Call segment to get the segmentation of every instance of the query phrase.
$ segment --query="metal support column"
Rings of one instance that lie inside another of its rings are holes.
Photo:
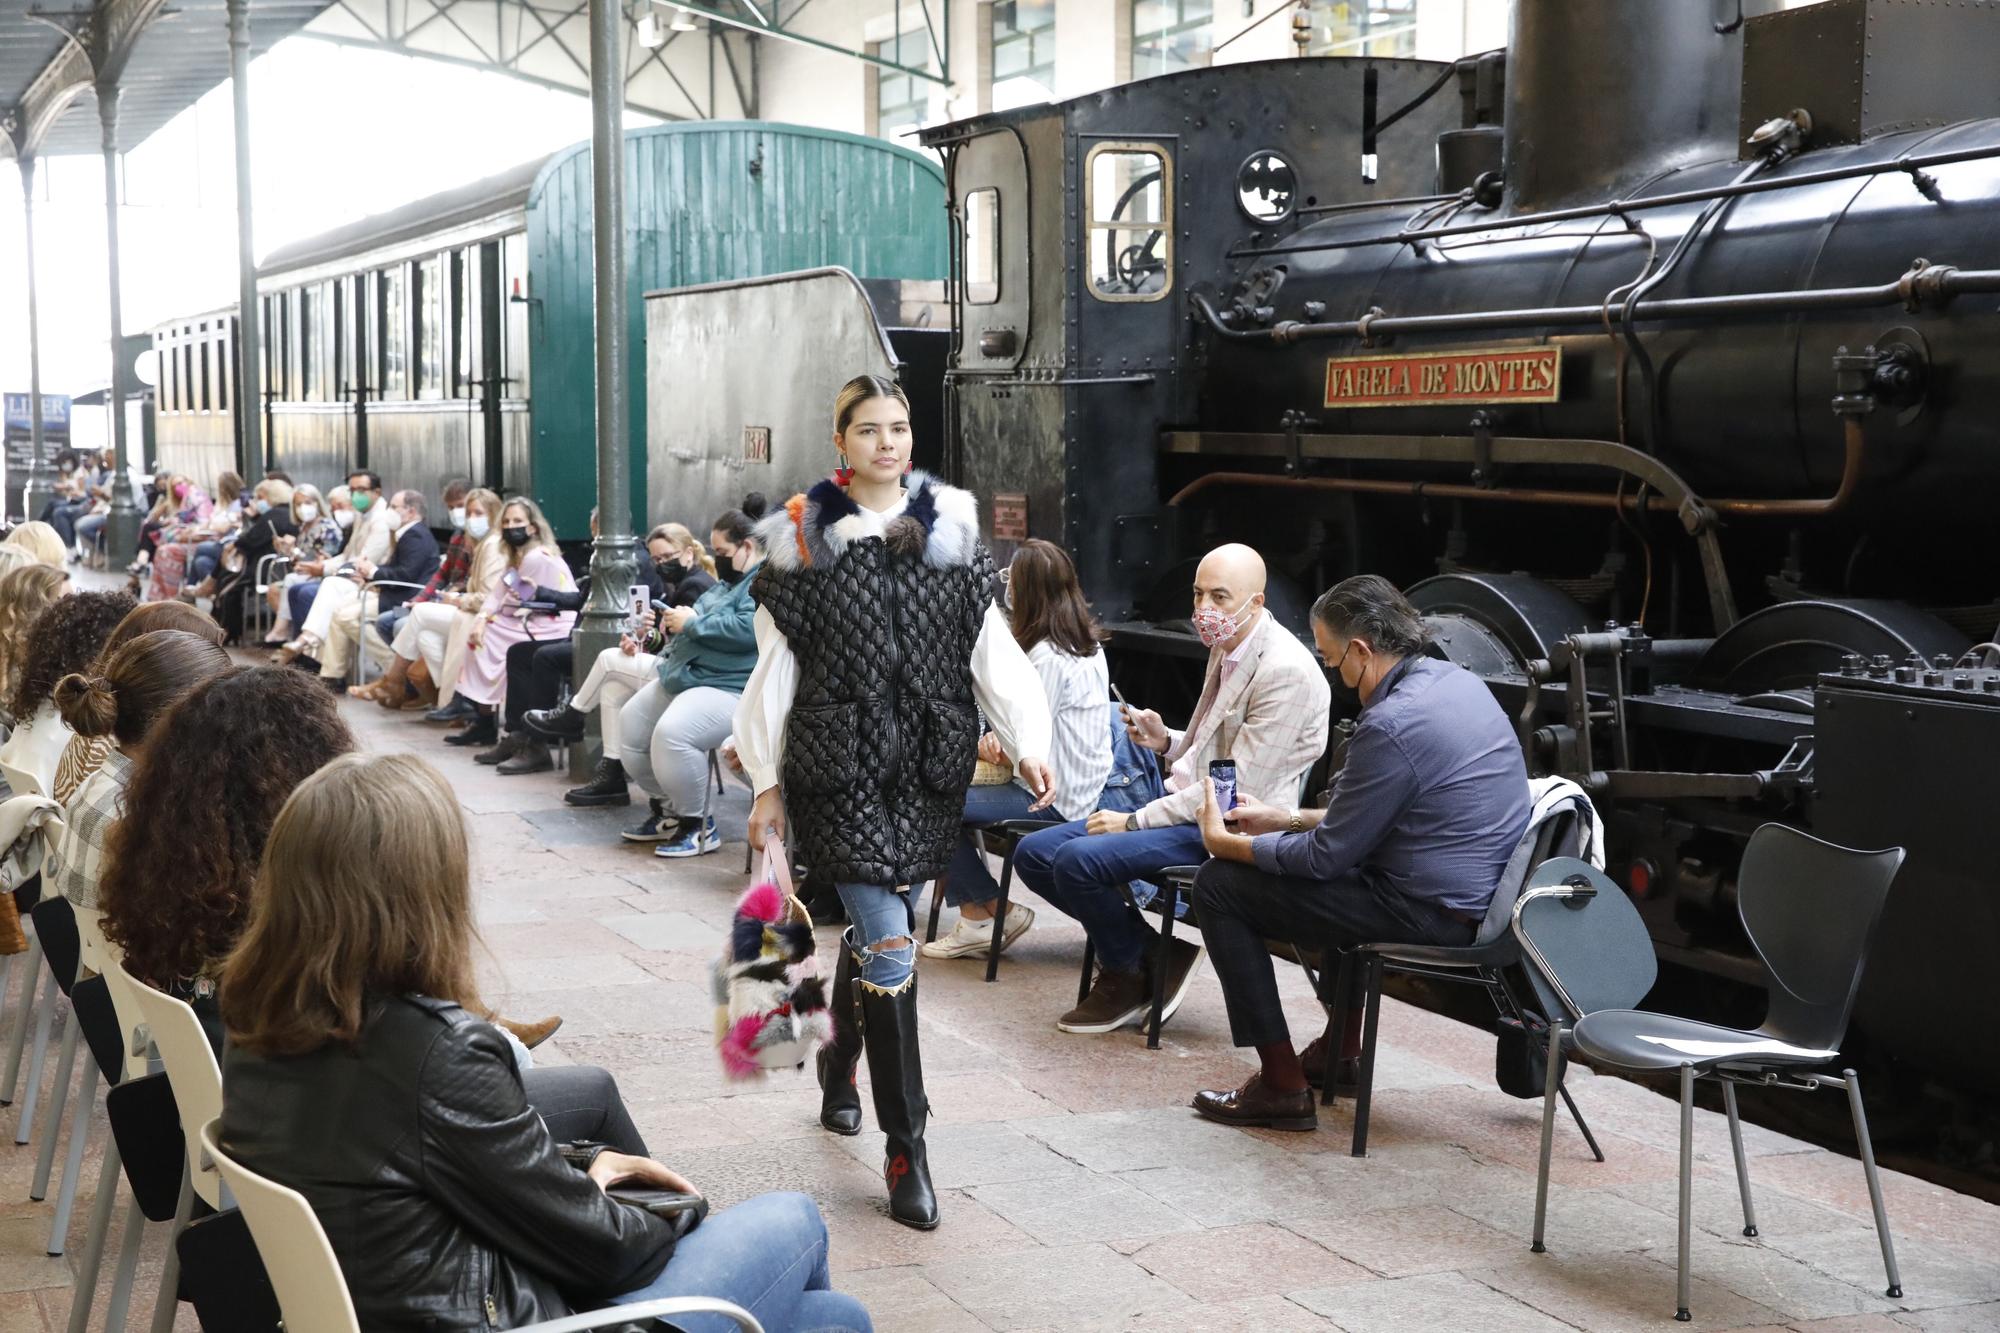
[[[624,14],[619,0],[590,0],[595,329],[596,341],[595,428],[598,489],[598,530],[591,563],[591,590],[575,633],[575,673],[579,683],[602,650],[616,646],[625,612],[627,590],[637,577],[630,494],[627,392],[628,358],[623,193]],[[592,763],[591,751],[601,752],[601,740],[572,748],[572,769],[581,777]]]
[[[235,343],[239,364],[239,390],[235,406],[239,422],[236,472],[253,483],[264,472],[266,463],[262,442],[261,327],[254,261],[248,72],[250,57],[250,21],[248,0],[227,0],[234,122],[238,239],[239,311]]]
[[[40,373],[37,285],[34,240],[34,180],[37,157],[29,153],[18,161],[23,194],[23,212],[27,273],[27,302],[30,379],[29,405],[31,436],[31,463],[23,499],[23,518],[35,519],[52,494],[53,470],[46,454]]]
[[[118,118],[120,90],[115,79],[97,82],[95,89],[101,123],[106,217],[111,375],[107,401],[114,454],[110,509],[105,530],[106,549],[113,569],[130,562],[136,554],[141,516],[132,488],[125,413],[125,378],[119,257]]]

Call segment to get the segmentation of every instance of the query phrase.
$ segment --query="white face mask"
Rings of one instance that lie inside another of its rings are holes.
[[[456,529],[466,527],[467,519],[465,506],[458,506],[450,509],[449,514],[449,519],[452,527]]]
[[[355,521],[355,510],[346,510],[336,511],[333,515],[334,520],[338,526],[344,530],[352,527]]]
[[[318,506],[311,504],[305,504],[298,507],[297,516],[300,522],[309,524],[315,521],[319,514]]]
[[[465,528],[467,535],[475,541],[483,540],[489,533],[491,529],[490,520],[483,514],[470,516],[465,522]]]

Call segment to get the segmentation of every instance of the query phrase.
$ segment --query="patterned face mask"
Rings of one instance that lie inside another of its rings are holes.
[[[1213,607],[1204,607],[1196,610],[1193,616],[1193,623],[1200,642],[1206,647],[1214,647],[1225,642],[1234,635],[1254,612],[1255,606],[1246,606],[1243,611],[1234,616]]]

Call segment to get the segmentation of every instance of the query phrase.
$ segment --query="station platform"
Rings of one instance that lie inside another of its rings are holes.
[[[723,1206],[767,1189],[805,1190],[828,1218],[836,1284],[863,1299],[884,1333],[1070,1330],[1612,1330],[1673,1327],[1677,1107],[1649,1088],[1576,1070],[1570,1084],[1608,1156],[1596,1164],[1566,1117],[1558,1121],[1547,1254],[1529,1253],[1540,1105],[1495,1090],[1489,1035],[1408,1005],[1385,1001],[1369,1156],[1349,1156],[1350,1110],[1344,1102],[1308,1134],[1232,1130],[1200,1120],[1186,1105],[1195,1089],[1236,1085],[1250,1062],[1230,1046],[1221,994],[1206,968],[1153,1052],[1136,1029],[1105,1037],[1065,1036],[1053,1021],[1075,998],[1082,932],[1029,895],[1038,922],[1008,953],[992,986],[976,961],[921,961],[923,1052],[934,1116],[929,1148],[944,1215],[937,1232],[913,1233],[886,1216],[877,1134],[842,1140],[817,1127],[818,1094],[809,1070],[742,1085],[725,1079],[713,1049],[708,972],[743,886],[745,793],[733,784],[720,803],[723,849],[693,861],[666,861],[616,835],[644,809],[579,811],[561,804],[561,775],[503,777],[440,742],[443,729],[361,704],[341,705],[365,748],[422,753],[453,781],[472,831],[488,1003],[517,1018],[565,1017],[539,1061],[601,1064],[614,1072],[653,1151]],[[2000,1329],[2000,1208],[1893,1171],[1883,1175],[1906,1295],[1887,1299],[1859,1161],[1745,1124],[1762,1236],[1744,1239],[1724,1119],[1697,1111],[1693,1327],[1859,1333]],[[34,1154],[0,1139],[0,1333],[64,1329],[72,1261],[44,1257],[50,1206],[25,1202]],[[1295,1037],[1316,1034],[1323,1018],[1300,971],[1278,969]],[[154,1236],[142,1270],[130,1326],[148,1320],[160,1240]],[[99,1113],[71,1246],[78,1251],[104,1130]],[[822,958],[830,958],[837,932],[820,930]]]

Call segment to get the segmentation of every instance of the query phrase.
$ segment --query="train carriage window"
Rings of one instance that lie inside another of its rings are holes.
[[[502,366],[499,372],[503,377],[502,395],[513,399],[526,399],[532,370],[529,352],[529,320],[534,298],[525,233],[515,232],[504,237],[501,243],[502,289],[506,312],[503,330]]]
[[[442,268],[438,257],[434,256],[416,263],[412,304],[415,323],[416,375],[414,398],[435,399],[443,396],[443,295]]]
[[[408,371],[409,329],[406,296],[408,285],[406,267],[399,265],[382,271],[380,339],[381,359],[379,398],[393,400],[405,399],[408,395]]]
[[[968,192],[964,200],[963,239],[965,298],[971,304],[985,305],[997,302],[1000,294],[1000,214],[998,189],[989,187]]]
[[[477,376],[472,294],[474,280],[473,251],[461,249],[450,252],[449,304],[451,325],[453,332],[451,397],[468,398],[474,396],[474,381]]]
[[[211,410],[211,370],[207,335],[208,325],[204,322],[198,326],[199,339],[197,346],[199,361],[199,408],[205,412]]]
[[[215,343],[217,362],[217,411],[229,412],[235,400],[235,366],[234,345],[235,323],[232,318],[225,318],[217,322]]]
[[[1087,265],[1092,296],[1105,301],[1152,301],[1164,298],[1172,286],[1172,181],[1166,170],[1166,151],[1149,144],[1104,143],[1092,148],[1085,161]]]
[[[158,388],[160,410],[170,413],[177,411],[178,359],[173,348],[173,338],[171,332],[156,335],[155,352],[156,362],[159,367],[160,380]]]
[[[318,293],[311,289],[301,289],[297,294],[299,397],[301,401],[317,401],[321,398],[317,354],[317,323]]]

